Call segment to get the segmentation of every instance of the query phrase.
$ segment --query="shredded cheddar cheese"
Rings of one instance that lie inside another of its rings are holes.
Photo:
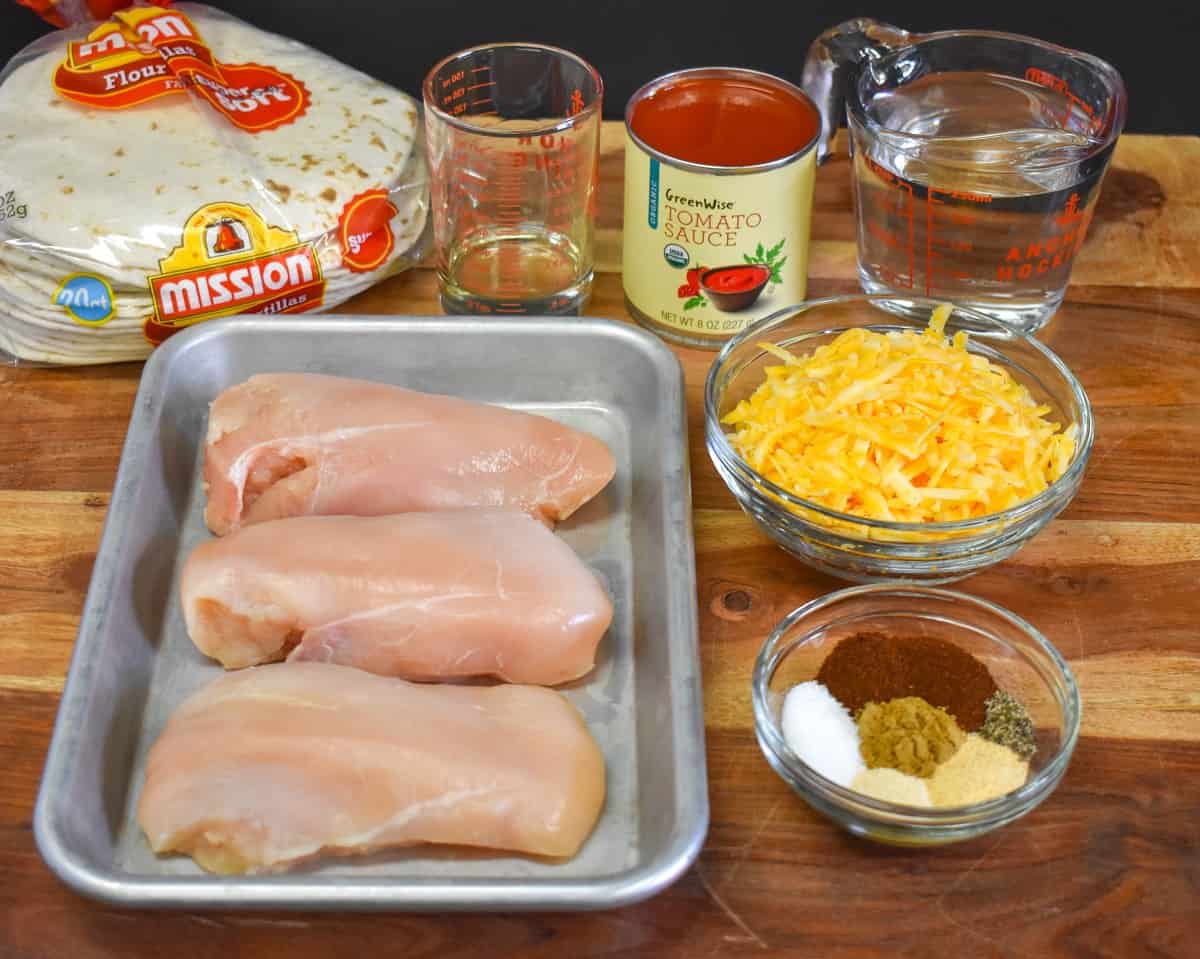
[[[882,333],[852,328],[803,358],[773,344],[759,344],[783,362],[765,369],[765,382],[724,417],[734,449],[758,472],[793,495],[843,513],[885,521],[919,523],[956,521],[987,516],[1030,499],[1063,475],[1074,455],[1076,429],[1046,420],[1050,408],[1036,403],[1025,387],[985,357],[968,352],[965,331],[947,339],[944,329],[949,307],[938,307],[926,330]]]

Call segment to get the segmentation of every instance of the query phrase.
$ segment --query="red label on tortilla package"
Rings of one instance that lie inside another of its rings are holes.
[[[54,73],[53,88],[66,99],[100,109],[125,109],[163,96],[186,93],[190,87],[237,127],[251,133],[271,129],[292,121],[305,112],[310,101],[308,90],[298,79],[271,67],[255,64],[223,64],[218,61],[191,21],[182,13],[157,7],[142,7],[117,13],[82,40],[69,43],[67,55]]]
[[[269,225],[251,208],[238,203],[220,202],[206,205],[192,215],[185,226],[181,244],[159,263],[159,273],[149,278],[149,288],[155,311],[154,317],[146,321],[143,333],[156,346],[175,331],[200,321],[233,314],[252,313],[271,314],[305,312],[322,306],[325,284],[317,254],[311,243],[299,243],[296,233]]]
[[[308,92],[302,83],[281,71],[255,64],[220,65],[221,80],[216,80],[197,71],[194,78],[196,90],[240,128],[249,132],[273,129],[296,118],[306,110],[309,102]]]
[[[394,240],[390,225],[391,219],[397,215],[397,208],[389,201],[387,190],[379,189],[359,194],[345,205],[339,219],[338,237],[343,253],[343,264],[355,272],[366,272],[376,269],[384,263],[394,248]]]

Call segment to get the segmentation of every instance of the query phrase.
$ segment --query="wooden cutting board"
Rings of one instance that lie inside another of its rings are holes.
[[[1066,654],[1083,690],[1083,734],[1064,782],[1052,797],[1024,820],[980,840],[934,851],[907,851],[871,846],[839,832],[792,794],[767,766],[754,742],[748,688],[752,660],[770,627],[791,608],[842,584],[808,570],[756,532],[712,470],[702,443],[701,387],[713,353],[679,349],[688,384],[712,825],[698,864],[665,893],[641,905],[589,915],[353,916],[138,913],[87,902],[63,887],[40,861],[30,829],[34,799],[140,371],[140,363],[82,369],[0,369],[0,770],[0,956],[86,959],[90,957],[369,956],[792,956],[816,959],[868,956],[1196,956],[1200,938],[1200,359],[1200,138],[1129,136],[1121,140],[1064,308],[1041,336],[1081,378],[1096,408],[1098,440],[1078,499],[1040,537],[1009,561],[957,586],[1002,604],[1036,624]],[[856,290],[848,163],[841,155],[818,171],[809,295]],[[620,280],[622,129],[611,122],[604,129],[596,290],[588,314],[625,319]],[[435,277],[424,268],[389,280],[344,307],[346,312],[437,314]]]

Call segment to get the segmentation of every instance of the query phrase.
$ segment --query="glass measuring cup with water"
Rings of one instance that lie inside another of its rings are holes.
[[[844,97],[851,152],[860,282],[866,292],[896,294],[895,308],[906,313],[904,295],[943,298],[979,310],[1030,333],[1044,325],[1059,307],[1097,202],[1103,177],[1126,117],[1126,92],[1115,68],[1095,57],[1025,37],[982,31],[949,31],[920,36],[866,19],[855,19],[825,32],[811,45],[801,84],[822,110],[823,127],[819,158],[829,156]]]
[[[426,146],[431,174],[432,206],[441,302],[447,313],[578,314],[590,295],[593,273],[594,224],[603,84],[596,70],[571,52],[539,44],[505,43],[470,48],[445,58],[430,71],[424,82]]]

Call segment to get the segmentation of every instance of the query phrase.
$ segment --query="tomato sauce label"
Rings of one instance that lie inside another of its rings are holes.
[[[52,80],[55,91],[64,98],[93,108],[113,110],[129,108],[160,98],[194,92],[241,130],[256,133],[290,123],[306,111],[311,100],[307,88],[299,80],[272,67],[258,64],[223,64],[218,61],[190,19],[179,11],[152,6],[120,11],[90,32],[83,40],[69,42],[65,59],[58,65]]]
[[[318,256],[312,243],[301,243],[294,232],[269,225],[253,208],[239,203],[221,202],[206,205],[191,215],[186,223],[180,245],[159,262],[159,273],[148,278],[155,313],[144,325],[145,338],[156,346],[173,333],[194,323],[226,315],[249,313],[272,314],[304,312],[321,307],[325,285]]]
[[[815,159],[815,150],[781,166],[753,172],[722,174],[680,168],[649,153],[627,133],[623,268],[625,296],[638,319],[668,335],[694,342],[726,340],[759,318],[805,299]]]

